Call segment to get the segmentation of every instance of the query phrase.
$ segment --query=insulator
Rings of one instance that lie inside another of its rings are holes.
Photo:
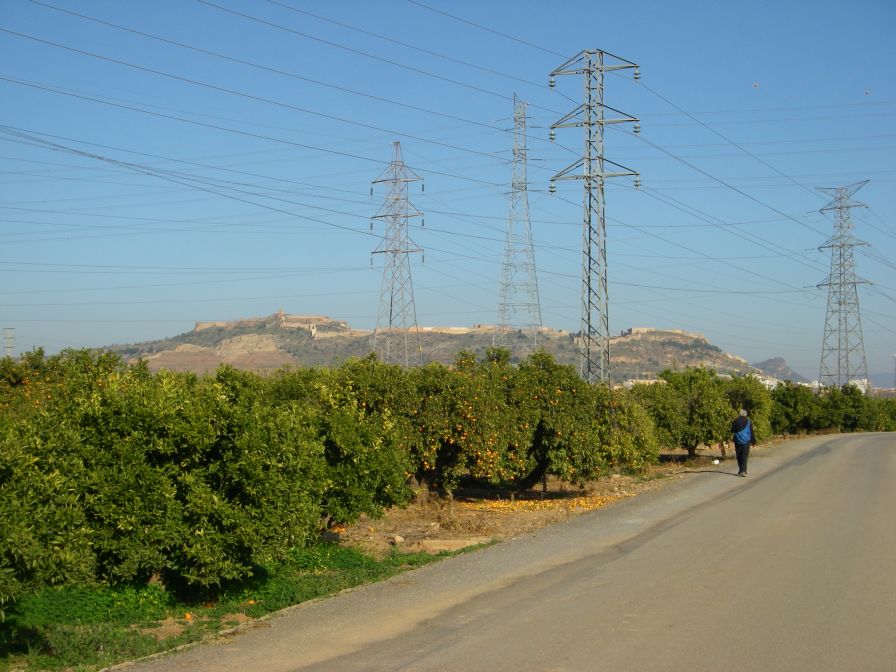
[[[556,86],[556,82],[554,77],[550,77],[548,83],[549,88],[553,88]]]
[[[549,193],[554,194],[556,191],[556,187],[554,183],[552,182],[549,186]]]
[[[421,183],[421,192],[425,192],[425,183]]]
[[[636,178],[634,181],[634,185],[635,189],[640,189],[641,185],[641,183],[640,178]]]
[[[641,130],[641,127],[639,123],[635,123],[633,128],[633,132],[636,134],[639,134]]]
[[[374,188],[371,186],[370,191],[370,196],[373,196],[374,192]]]
[[[640,72],[639,68],[635,68],[634,71],[634,80],[636,80],[636,81],[640,79]]]
[[[556,134],[554,129],[549,130],[549,140],[553,142],[556,138]]]
[[[425,219],[423,218],[421,218],[421,228],[424,228],[425,226]]]
[[[372,232],[373,228],[373,220],[371,220],[369,224],[369,228]]]

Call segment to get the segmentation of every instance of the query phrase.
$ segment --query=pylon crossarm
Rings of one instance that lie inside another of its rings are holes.
[[[424,250],[422,248],[415,246],[416,247],[401,249],[397,248],[381,249],[374,250],[371,254],[405,254],[422,252]]]
[[[569,180],[591,178],[591,179],[617,177],[634,176],[638,176],[639,173],[622,165],[599,156],[595,159],[591,159],[593,164],[600,160],[623,170],[615,172],[593,172],[589,174],[572,172],[584,165],[585,159],[580,159],[562,170],[549,179],[550,181]]]
[[[606,72],[624,69],[639,68],[637,64],[608,52],[600,50],[590,50],[584,49],[550,73],[551,77],[570,74],[582,74],[589,71],[589,66],[585,65],[579,66],[578,64],[584,62],[589,54],[594,55],[601,53],[605,56],[619,61],[619,63],[599,66],[599,69]]]
[[[384,204],[378,212],[370,218],[379,220],[393,218],[397,216],[406,217],[422,217],[423,213],[417,209],[407,201],[405,201],[407,209],[405,212],[395,212],[393,203]]]
[[[553,176],[549,181],[577,179],[582,179],[583,175],[580,173],[572,173],[583,165],[585,160],[582,157]]]
[[[549,74],[550,77],[571,74],[581,74],[586,71],[586,67],[576,67],[576,64],[584,62],[588,50],[583,50],[564,63]]]
[[[575,119],[582,113],[585,108],[584,102],[583,103],[566,115],[550,126],[549,129],[576,127],[582,126],[582,122],[578,121],[574,123],[568,123],[570,120]]]
[[[617,123],[632,123],[640,121],[638,118],[633,117],[627,113],[604,104],[600,106],[605,110],[609,110],[622,116],[618,119],[601,119],[600,123],[608,124]]]

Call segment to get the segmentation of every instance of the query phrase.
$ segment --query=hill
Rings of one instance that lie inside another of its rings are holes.
[[[166,339],[105,348],[132,360],[145,359],[152,371],[163,369],[209,373],[222,364],[259,371],[274,370],[286,365],[296,365],[312,367],[337,366],[349,358],[366,356],[373,347],[373,332],[351,328],[347,323],[322,316],[289,315],[281,311],[270,316],[227,322],[199,322],[192,331]],[[701,335],[677,330],[632,328],[611,339],[611,368],[614,382],[652,378],[662,370],[699,366],[711,368],[722,374],[759,373],[743,359],[724,352]],[[451,364],[460,350],[470,350],[480,355],[499,341],[492,326],[477,325],[473,327],[420,327],[420,337],[424,360]],[[544,328],[536,335],[537,346],[552,354],[560,362],[578,366],[578,347],[576,335],[568,332]],[[532,336],[516,331],[504,334],[503,346],[512,350],[515,359],[523,358],[533,350]]]
[[[808,383],[809,381],[789,367],[783,358],[777,357],[757,363],[752,364],[752,366],[767,375],[780,380],[788,380],[799,383]]]

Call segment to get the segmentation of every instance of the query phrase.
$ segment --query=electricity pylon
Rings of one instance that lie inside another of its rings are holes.
[[[821,209],[821,213],[836,211],[837,219],[832,237],[818,249],[831,249],[831,260],[830,275],[817,287],[828,287],[828,298],[820,367],[820,383],[829,386],[841,386],[855,381],[867,387],[868,378],[860,316],[857,285],[868,283],[856,277],[853,247],[868,244],[853,237],[849,209],[856,207],[867,207],[862,203],[850,201],[850,197],[869,181],[865,180],[847,186],[835,188],[818,188],[823,192],[833,196],[833,200]]]
[[[604,158],[604,127],[609,124],[634,123],[634,132],[640,131],[637,119],[604,104],[604,73],[633,67],[635,80],[640,77],[638,66],[634,63],[600,50],[584,50],[550,73],[549,86],[555,86],[554,76],[581,73],[584,77],[584,102],[550,127],[550,140],[555,138],[554,128],[582,127],[584,131],[584,149],[582,158],[551,177],[550,193],[556,190],[554,182],[558,180],[582,179],[584,184],[581,320],[581,346],[580,375],[588,382],[609,383],[609,334],[604,181],[607,177],[634,176],[636,188],[640,185],[638,173]],[[618,116],[605,116],[606,110]]]
[[[537,335],[542,323],[528,200],[526,114],[527,104],[514,93],[514,121],[512,183],[504,259],[499,289],[498,321],[497,330],[493,343],[504,346],[507,333],[514,328],[531,332],[531,342],[533,349],[537,344]]]
[[[10,358],[13,356],[14,346],[14,328],[3,328],[4,340],[4,347],[5,357]]]
[[[393,158],[389,165],[372,184],[389,183],[383,206],[373,218],[387,222],[385,235],[373,254],[384,254],[385,258],[377,324],[374,334],[374,351],[382,361],[402,364],[408,367],[411,363],[422,364],[422,350],[416,316],[408,254],[423,251],[410,240],[408,233],[408,219],[423,215],[408,201],[408,183],[422,179],[403,163],[400,141],[393,144],[394,151]]]

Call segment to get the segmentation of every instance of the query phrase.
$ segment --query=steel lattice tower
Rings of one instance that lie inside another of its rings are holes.
[[[527,104],[514,93],[514,119],[512,185],[504,258],[499,289],[498,326],[495,342],[504,346],[506,333],[513,328],[531,332],[533,347],[537,345],[537,335],[542,323],[528,200],[526,114]]]
[[[14,328],[3,328],[4,340],[4,347],[5,357],[11,358],[13,356],[14,344]]]
[[[638,119],[604,105],[604,73],[633,67],[635,79],[639,78],[638,66],[634,63],[600,50],[584,50],[550,73],[549,85],[553,87],[555,75],[582,74],[584,78],[584,102],[551,126],[550,138],[554,139],[554,128],[582,127],[584,131],[584,150],[581,158],[551,178],[550,192],[555,192],[555,180],[581,179],[584,183],[582,258],[581,333],[581,354],[580,375],[589,382],[609,383],[609,334],[604,183],[606,178],[620,176],[639,176],[636,172],[604,158],[604,129],[606,125],[630,122],[635,124],[635,132],[639,132]],[[606,117],[606,110],[619,117]]]
[[[411,362],[422,363],[422,352],[416,316],[408,254],[423,251],[410,240],[408,233],[408,219],[423,215],[408,201],[408,183],[422,180],[403,163],[400,141],[393,144],[395,154],[389,165],[372,184],[388,183],[389,187],[383,204],[374,219],[386,221],[386,232],[382,241],[373,254],[384,254],[385,258],[377,324],[374,334],[374,351],[383,361],[402,364],[408,366]]]
[[[862,203],[850,201],[850,197],[869,181],[865,180],[847,186],[835,188],[818,188],[823,192],[833,196],[833,200],[822,208],[821,212],[836,211],[837,215],[833,236],[818,249],[831,249],[831,264],[829,277],[817,287],[828,287],[828,298],[820,367],[820,383],[829,386],[840,386],[856,381],[867,385],[868,378],[859,307],[857,285],[868,282],[856,277],[853,248],[866,243],[855,238],[852,233],[853,226],[849,214],[850,208],[865,207]]]

